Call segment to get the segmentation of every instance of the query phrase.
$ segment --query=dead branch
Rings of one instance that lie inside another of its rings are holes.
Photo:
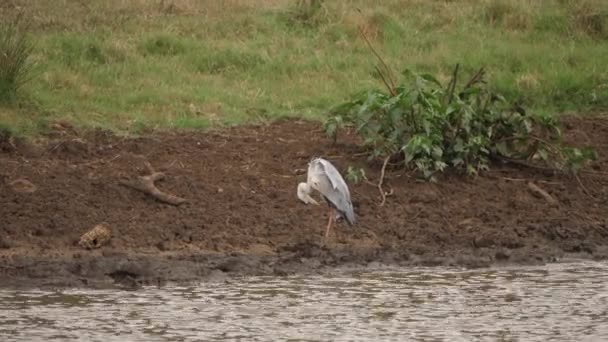
[[[394,96],[396,95],[396,93],[393,88],[388,82],[386,78],[381,70],[378,66],[375,66],[375,68],[379,75],[381,79],[393,97]]]
[[[497,179],[502,179],[508,181],[513,181],[517,182],[518,181],[525,182],[529,182],[530,180],[531,179],[522,178],[502,177],[491,177]],[[551,185],[561,185],[564,183],[560,182],[555,182],[540,180],[536,180],[536,182]]]
[[[161,172],[155,172],[149,163],[145,164],[151,174],[147,176],[139,176],[136,181],[131,181],[121,180],[120,184],[147,194],[162,202],[176,206],[188,201],[183,198],[163,192],[155,186],[155,182],[164,179],[165,174]]]
[[[463,89],[467,89],[480,82],[483,82],[483,78],[485,75],[485,70],[483,67],[479,69],[479,70],[466,84]]]
[[[527,162],[515,159],[504,157],[500,157],[501,160],[505,162],[533,169],[550,172],[557,173],[560,171],[556,168],[548,167],[544,167],[539,165],[535,165]],[[581,169],[577,171],[582,174],[592,175],[599,176],[608,176],[608,172],[594,171],[585,169]]]
[[[605,172],[595,171],[580,169],[578,172],[587,174],[588,175],[604,176],[604,177],[608,176],[608,172]]]
[[[548,193],[544,190],[533,183],[532,182],[528,182],[527,184],[530,190],[534,193],[544,198],[549,204],[553,205],[557,205],[558,203],[559,202]]]
[[[574,174],[574,176],[582,190],[584,194],[592,198],[594,198],[594,196],[590,193],[582,182],[580,178],[577,174]]]
[[[419,217],[422,212],[424,211],[423,208],[420,208],[416,214],[412,217],[408,219],[408,220],[412,221]]]
[[[15,143],[15,139],[14,136],[11,136],[8,140],[8,142],[10,146],[13,150],[13,151],[17,151],[18,149]]]
[[[382,187],[383,182],[384,180],[386,168],[388,164],[389,158],[390,160],[390,156],[389,154],[384,160],[379,181],[377,185],[379,191],[382,199],[380,205],[381,207],[385,204],[387,193],[385,193]]]
[[[459,68],[459,64],[456,64],[455,69],[454,68],[452,79],[451,79],[447,89],[448,90],[447,94],[448,94],[447,102],[445,103],[449,104],[453,101],[453,96],[457,82]]]
[[[392,96],[397,95],[395,90],[396,86],[390,69],[383,59],[375,49],[371,43],[371,42],[367,37],[362,27],[360,25],[359,30],[361,35],[374,55],[376,56],[384,68],[386,72],[386,77],[390,83],[386,82],[385,78],[383,74],[379,68],[376,68],[384,82]],[[363,15],[360,9],[356,10],[362,15]]]

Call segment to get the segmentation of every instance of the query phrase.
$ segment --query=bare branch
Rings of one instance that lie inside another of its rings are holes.
[[[538,186],[531,182],[528,182],[527,184],[530,190],[534,193],[541,196],[542,197],[551,205],[558,205],[558,201],[554,198],[548,193],[544,190]]]
[[[476,83],[483,82],[483,78],[485,75],[485,70],[483,67],[479,69],[479,70],[466,84],[463,89],[467,89],[476,84]]]
[[[385,204],[387,193],[385,193],[382,187],[385,175],[385,171],[388,164],[389,158],[390,160],[390,155],[384,159],[384,160],[379,181],[377,185],[379,191],[382,199],[380,206],[382,206]]]
[[[388,89],[392,96],[397,95],[395,90],[396,86],[390,69],[383,59],[375,49],[371,43],[371,42],[367,37],[364,31],[360,25],[359,27],[359,31],[362,37],[365,41],[372,52],[378,59],[384,68],[386,72],[386,76],[390,82],[389,86],[386,81]],[[385,76],[381,73],[379,67],[378,70],[383,80]],[[356,10],[362,15],[361,9]]]
[[[449,84],[448,85],[448,95],[447,102],[445,103],[449,104],[453,101],[453,96],[457,82],[458,73],[459,69],[459,64],[456,64],[455,69],[454,68],[452,79],[451,79]]]
[[[149,163],[146,163],[146,168],[152,173],[147,176],[139,176],[136,181],[131,181],[121,180],[120,184],[147,194],[162,202],[176,206],[187,202],[187,200],[183,198],[163,192],[155,186],[155,182],[161,180],[165,177],[165,174],[161,172],[155,172]]]

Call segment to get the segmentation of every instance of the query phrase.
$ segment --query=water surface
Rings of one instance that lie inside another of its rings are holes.
[[[306,275],[283,277],[242,277],[190,286],[147,287],[139,291],[71,289],[58,291],[40,290],[0,290],[0,341],[223,341],[232,340],[255,341],[559,341],[608,341],[608,263],[578,262],[529,267],[494,268],[471,270],[452,268],[416,268],[334,272],[322,275]]]

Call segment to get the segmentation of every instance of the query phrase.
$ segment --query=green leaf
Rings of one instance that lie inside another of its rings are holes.
[[[539,149],[537,152],[538,155],[542,160],[547,161],[548,161],[549,158],[547,150],[543,149]]]
[[[432,152],[433,152],[432,154],[435,159],[440,159],[443,155],[443,150],[442,148],[438,146],[434,146]]]
[[[495,149],[498,154],[504,156],[509,156],[508,148],[507,147],[506,142],[502,141],[499,142],[495,144]]]
[[[457,167],[463,164],[464,162],[462,158],[458,157],[453,159],[452,158],[451,164],[452,162],[452,165]]]
[[[458,138],[457,137],[456,142],[453,146],[453,150],[456,152],[463,152],[464,150],[464,144],[462,139]]]
[[[440,87],[442,87],[441,83],[433,76],[431,74],[425,73],[420,75],[421,78],[436,85]]]
[[[477,170],[471,165],[469,163],[466,168],[468,176],[469,175],[475,175],[477,174]]]

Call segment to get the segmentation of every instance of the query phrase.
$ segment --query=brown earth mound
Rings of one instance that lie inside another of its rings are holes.
[[[98,131],[79,136],[66,126],[58,126],[43,144],[28,144],[12,141],[0,141],[0,283],[20,285],[25,283],[78,285],[112,281],[134,284],[168,280],[192,280],[232,272],[240,274],[279,274],[318,269],[325,266],[364,265],[371,263],[481,266],[496,262],[524,263],[554,261],[571,253],[604,259],[608,249],[608,120],[567,117],[563,126],[567,140],[578,145],[595,145],[600,157],[592,169],[581,174],[580,180],[543,170],[511,165],[495,165],[493,170],[476,178],[447,174],[435,184],[418,181],[412,174],[389,170],[384,187],[394,192],[381,207],[377,187],[366,183],[350,184],[358,223],[352,227],[340,222],[329,241],[323,239],[327,207],[303,205],[296,197],[296,185],[305,180],[307,163],[314,156],[325,156],[344,174],[348,165],[363,167],[372,183],[378,179],[380,165],[367,163],[353,135],[342,135],[336,145],[326,138],[317,123],[288,120],[267,125],[243,127],[199,133],[164,133],[129,139]],[[121,184],[149,173],[146,162],[166,176],[155,183],[161,191],[187,199],[185,203],[176,206],[160,202],[151,196]],[[89,250],[79,244],[80,237],[99,223],[111,230],[108,244]],[[551,196],[556,204],[530,188],[530,182]]]

